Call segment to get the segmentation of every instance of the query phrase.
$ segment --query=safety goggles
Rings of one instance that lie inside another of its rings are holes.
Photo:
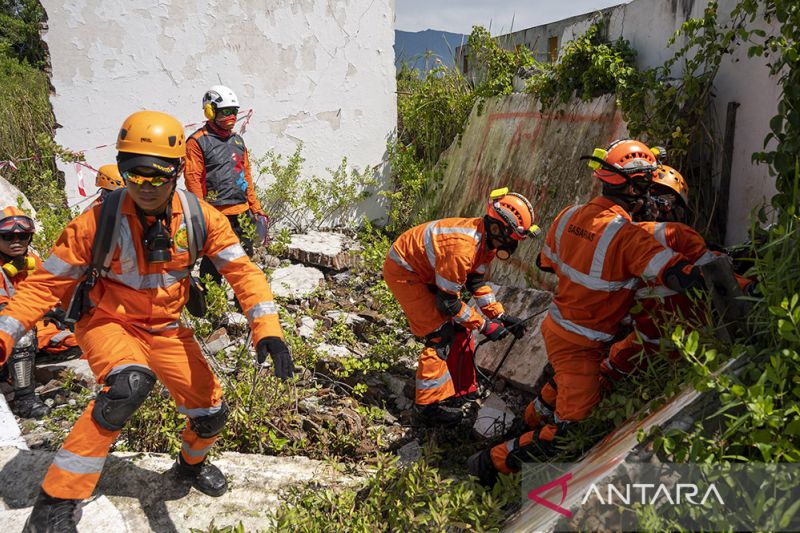
[[[176,179],[176,175],[167,175],[145,176],[138,175],[131,172],[124,172],[122,174],[126,181],[140,186],[147,182],[154,187],[159,187],[167,183],[171,183]]]
[[[226,117],[237,114],[239,110],[237,107],[226,107],[224,108],[219,108],[217,111],[218,114],[224,117]]]
[[[12,217],[7,217],[0,221],[0,233],[9,233],[13,232],[22,233],[33,233],[35,230],[33,221],[30,217],[24,216],[10,216]]]
[[[4,233],[0,234],[0,238],[4,241],[9,242],[19,241],[24,242],[28,242],[31,240],[33,233]]]

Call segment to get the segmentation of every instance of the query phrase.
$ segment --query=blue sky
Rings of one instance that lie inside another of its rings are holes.
[[[396,0],[396,29],[408,31],[421,31],[429,28],[457,33],[469,34],[473,25],[482,25],[491,29],[492,34],[500,34],[523,29],[603,8],[627,2],[627,0],[565,0],[553,1],[531,0],[506,0],[502,1],[480,0]]]

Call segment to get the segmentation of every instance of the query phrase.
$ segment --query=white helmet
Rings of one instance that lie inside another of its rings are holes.
[[[215,85],[208,89],[203,96],[202,104],[204,112],[207,118],[213,119],[216,109],[230,107],[240,107],[237,96],[230,88],[220,85]]]

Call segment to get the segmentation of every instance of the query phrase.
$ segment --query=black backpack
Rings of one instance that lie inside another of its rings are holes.
[[[88,310],[89,304],[88,295],[99,277],[103,276],[109,270],[119,238],[119,225],[121,210],[126,191],[123,187],[110,192],[103,201],[97,221],[97,227],[92,249],[92,258],[88,272],[76,289],[66,314],[65,323],[72,325]],[[176,190],[182,205],[187,232],[188,246],[190,257],[190,274],[207,239],[207,229],[200,204],[196,196],[188,191]],[[199,317],[205,315],[205,301],[199,281],[190,275],[190,297],[186,307],[193,315]]]

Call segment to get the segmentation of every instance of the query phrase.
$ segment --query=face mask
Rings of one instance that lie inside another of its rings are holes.
[[[171,260],[171,250],[173,242],[169,231],[159,216],[153,224],[148,227],[144,234],[143,242],[147,255],[147,262],[152,263],[162,263]]]

